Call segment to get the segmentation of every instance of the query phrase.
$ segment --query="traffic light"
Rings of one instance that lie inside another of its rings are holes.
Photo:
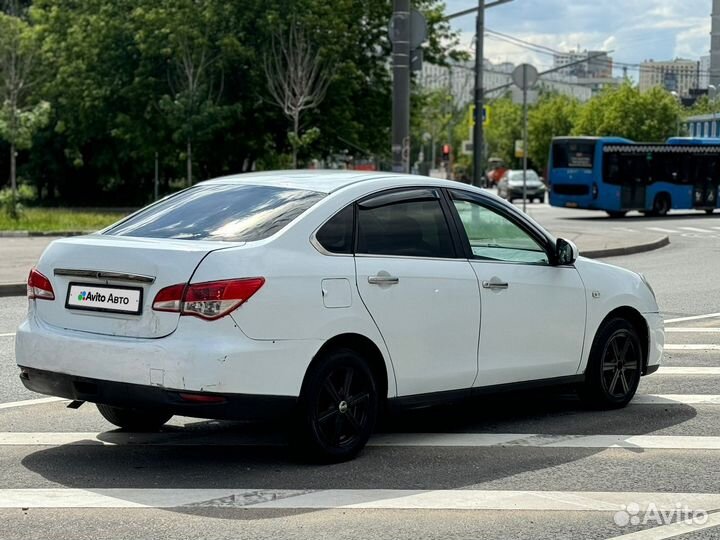
[[[442,147],[442,160],[444,161],[448,161],[450,160],[451,146],[448,144],[444,144]]]

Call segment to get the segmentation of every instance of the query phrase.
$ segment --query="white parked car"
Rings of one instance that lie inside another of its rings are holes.
[[[556,238],[505,201],[482,190],[454,182],[416,176],[352,172],[290,171],[246,174],[207,181],[157,202],[96,234],[53,241],[28,277],[29,313],[16,334],[16,355],[24,386],[36,392],[96,403],[104,418],[126,430],[158,430],[173,414],[209,418],[256,419],[283,415],[291,420],[293,445],[310,455],[331,461],[351,458],[366,444],[378,416],[392,407],[421,407],[490,390],[564,383],[576,383],[582,397],[598,407],[622,407],[632,399],[641,377],[658,369],[664,340],[662,320],[653,293],[642,275],[579,257],[572,242]]]

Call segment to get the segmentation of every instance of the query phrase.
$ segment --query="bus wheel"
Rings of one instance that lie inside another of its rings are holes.
[[[660,193],[662,194],[657,194],[654,200],[652,210],[650,215],[657,216],[666,216],[669,210],[671,205],[669,195]]]
[[[713,214],[714,210],[715,209],[705,209],[706,214],[711,215],[709,214]]]
[[[612,218],[620,218],[624,217],[627,213],[627,211],[607,211],[608,216]]]

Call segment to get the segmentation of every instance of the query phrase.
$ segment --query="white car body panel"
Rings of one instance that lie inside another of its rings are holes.
[[[586,311],[584,286],[575,268],[479,261],[472,261],[472,265],[480,281],[499,281],[509,284],[507,289],[482,289],[482,307],[483,313],[479,354],[480,371],[474,386],[486,386],[560,377],[575,374],[583,351]]]
[[[616,308],[630,308],[643,315],[649,330],[649,366],[658,365],[662,354],[663,336],[662,319],[652,293],[636,273],[580,258],[573,269],[450,259],[391,258],[328,254],[313,244],[313,233],[344,206],[378,191],[400,187],[430,186],[476,192],[498,204],[506,204],[492,194],[454,182],[406,175],[305,171],[248,174],[211,181],[269,185],[328,192],[327,196],[279,232],[264,240],[244,243],[116,237],[97,235],[53,242],[39,261],[38,268],[53,284],[56,300],[31,300],[28,317],[16,334],[16,358],[20,366],[102,380],[202,392],[288,396],[298,396],[306,373],[317,352],[329,340],[342,335],[363,336],[381,352],[388,377],[388,398],[582,374],[586,368],[592,342],[602,321]],[[156,279],[144,287],[143,316],[71,312],[63,306],[69,281],[83,281],[54,275],[56,267],[148,274]],[[213,321],[151,310],[156,291],[171,284],[263,276],[266,282],[254,296],[228,316]],[[368,285],[367,278],[382,270],[401,278],[397,286]],[[480,282],[494,276],[507,279],[512,288],[497,293],[480,288]],[[527,326],[520,337],[512,333],[520,325]]]
[[[51,327],[31,314],[16,331],[16,356],[26,367],[108,381],[198,392],[214,392],[238,394],[285,396],[297,396],[309,362],[323,344],[320,340],[273,340],[255,341],[244,336],[229,317],[209,322],[192,317],[181,317],[177,332],[163,338],[138,340],[133,338],[106,336]]]
[[[477,375],[477,350],[480,322],[480,302],[477,279],[466,260],[453,260],[389,257],[357,256],[356,261],[358,289],[363,300],[381,332],[394,364],[398,383],[398,395],[403,396],[469,388]],[[397,284],[382,285],[369,283],[368,278],[380,275],[398,277]]]
[[[143,338],[156,338],[168,335],[177,329],[179,314],[153,311],[151,307],[152,300],[160,289],[167,286],[188,281],[198,265],[209,251],[221,249],[232,244],[217,242],[139,238],[92,235],[57,240],[51,243],[40,258],[36,268],[51,281],[57,297],[54,302],[39,302],[38,307],[38,317],[52,326],[101,334]],[[108,280],[83,277],[73,277],[53,274],[56,269],[107,271],[144,275],[153,279],[153,283],[114,283],[118,285],[137,287],[143,289],[143,308],[141,316],[109,313],[99,317],[96,313],[65,308],[66,294],[69,284],[78,282],[105,286],[109,284]]]
[[[638,274],[622,268],[585,258],[580,256],[575,264],[585,284],[588,307],[588,314],[586,335],[587,344],[578,369],[579,374],[585,371],[589,357],[590,347],[599,327],[609,313],[619,308],[628,307],[632,308],[642,315],[648,326],[649,344],[648,367],[660,364],[664,342],[664,325],[654,296]]]

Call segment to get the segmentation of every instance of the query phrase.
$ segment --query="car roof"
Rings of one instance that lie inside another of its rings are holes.
[[[274,186],[295,189],[304,189],[328,194],[348,186],[364,182],[371,182],[381,180],[387,180],[391,183],[397,182],[400,184],[411,183],[415,185],[423,185],[443,187],[458,187],[467,185],[452,181],[416,175],[400,174],[385,172],[378,172],[335,170],[282,170],[280,171],[270,171],[246,173],[227,176],[206,181],[201,184],[244,184]]]

